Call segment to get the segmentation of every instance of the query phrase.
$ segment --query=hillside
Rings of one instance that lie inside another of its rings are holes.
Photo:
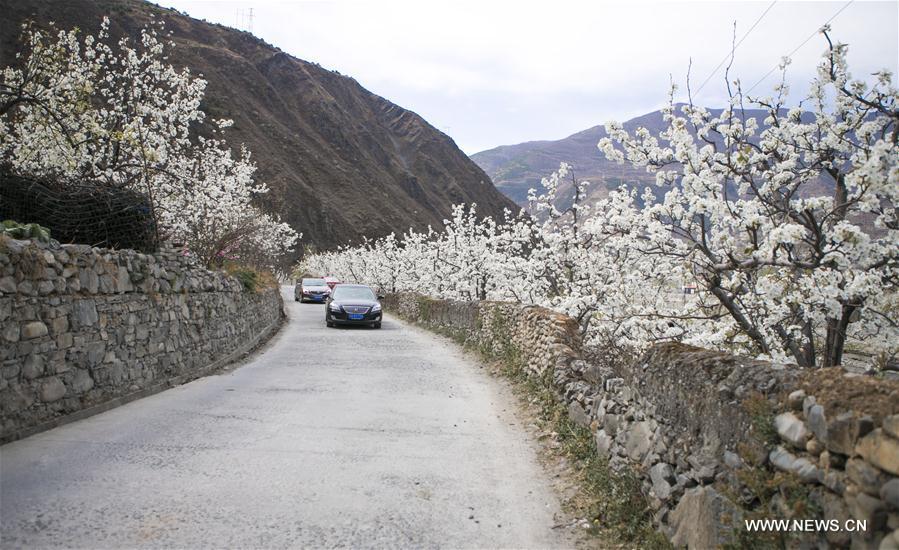
[[[521,206],[527,206],[527,193],[530,188],[540,189],[540,180],[557,170],[561,162],[566,162],[572,166],[577,178],[592,182],[591,195],[600,198],[607,194],[607,189],[613,189],[624,183],[654,184],[654,176],[641,169],[608,161],[598,149],[597,144],[606,134],[603,125],[598,125],[557,141],[535,141],[503,146],[474,154],[471,158],[491,177],[497,188]],[[655,133],[663,128],[662,111],[655,111],[624,123],[624,127],[630,132],[642,125]]]
[[[176,46],[168,53],[174,66],[186,66],[209,81],[204,109],[213,117],[232,118],[235,123],[226,136],[233,147],[246,144],[258,165],[257,177],[269,185],[271,192],[261,200],[304,236],[300,246],[311,245],[323,249],[408,229],[439,225],[450,213],[452,204],[476,202],[483,214],[496,215],[515,205],[494,188],[488,176],[455,145],[451,138],[434,128],[418,115],[366,90],[351,78],[291,56],[245,32],[203,22],[139,0],[0,0],[4,15],[0,20],[0,66],[10,64],[19,46],[20,25],[29,18],[43,25],[52,20],[61,28],[77,27],[94,34],[104,14],[110,16],[112,37],[135,36],[152,15],[164,21]]]
[[[540,189],[540,180],[557,170],[561,162],[567,162],[572,166],[577,178],[591,182],[588,192],[591,199],[605,198],[609,191],[622,184],[643,186],[655,184],[655,176],[642,168],[635,168],[626,163],[621,165],[607,159],[597,147],[598,142],[607,135],[603,125],[598,125],[557,141],[536,141],[503,146],[474,154],[471,158],[491,177],[497,188],[521,206],[527,206],[527,193],[530,188]],[[647,128],[654,136],[665,128],[662,111],[654,111],[623,123],[624,128],[632,134],[639,127]],[[767,117],[764,111],[746,109],[746,117],[755,118],[761,123]],[[560,194],[562,201],[571,200],[571,187],[564,187]],[[817,191],[823,191],[828,184],[822,181]],[[714,114],[720,114],[721,109],[709,109]]]

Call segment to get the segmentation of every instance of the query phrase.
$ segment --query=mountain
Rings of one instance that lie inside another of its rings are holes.
[[[550,175],[559,168],[561,161],[570,164],[577,179],[589,181],[588,196],[589,200],[597,200],[607,197],[609,192],[624,184],[641,188],[655,185],[655,176],[642,168],[636,168],[627,163],[621,164],[606,159],[604,154],[597,148],[598,142],[607,135],[603,125],[598,125],[557,141],[536,141],[503,146],[474,154],[471,158],[491,177],[497,188],[521,206],[527,206],[527,194],[531,187],[541,191],[540,180]],[[654,111],[623,123],[623,127],[632,135],[638,127],[644,127],[656,136],[667,127],[661,111]],[[560,206],[566,206],[574,198],[571,185],[560,187]],[[821,178],[817,185],[811,186],[807,192],[826,192],[833,188],[826,178]],[[747,109],[745,113],[748,118],[755,118],[761,126],[767,115],[767,111]],[[722,109],[708,109],[714,116],[720,115]],[[808,122],[813,115],[805,112],[803,119]]]
[[[492,185],[489,177],[457,147],[453,140],[430,125],[422,117],[366,90],[354,79],[294,57],[245,32],[193,19],[174,11],[139,0],[0,0],[0,67],[10,64],[20,47],[21,23],[30,19],[42,26],[51,21],[64,30],[75,27],[94,35],[104,14],[111,18],[111,37],[134,36],[152,18],[164,21],[176,46],[168,51],[170,61],[177,67],[185,66],[208,81],[203,109],[213,117],[234,119],[234,125],[225,135],[233,148],[246,144],[258,166],[257,178],[267,183],[271,191],[260,199],[263,207],[275,212],[304,235],[300,246],[311,245],[323,249],[402,231],[440,225],[455,203],[477,203],[481,214],[499,216],[504,208],[518,209]]]
[[[572,167],[577,179],[591,181],[590,195],[599,198],[607,195],[607,190],[616,188],[622,183],[654,184],[654,175],[626,164],[620,165],[607,159],[597,147],[598,141],[607,136],[603,125],[598,125],[557,141],[535,141],[503,146],[474,154],[471,158],[489,175],[498,189],[521,206],[527,206],[528,189],[535,188],[539,192],[541,179],[548,176],[558,169],[561,162],[567,162]],[[642,125],[655,134],[665,127],[661,111],[655,111],[624,123],[624,128],[631,132]]]

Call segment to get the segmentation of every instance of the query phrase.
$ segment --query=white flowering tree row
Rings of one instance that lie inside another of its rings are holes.
[[[899,349],[899,117],[897,91],[888,72],[878,73],[872,86],[851,79],[845,62],[846,45],[832,44],[824,29],[829,44],[803,108],[786,109],[787,86],[778,86],[775,97],[747,99],[734,81],[730,105],[718,116],[690,104],[677,109],[672,99],[664,114],[667,128],[656,137],[643,128],[630,135],[618,124],[607,124],[608,137],[597,145],[607,157],[654,171],[659,186],[641,193],[622,187],[594,205],[585,202],[586,184],[574,178],[568,166],[542,182],[543,194],[531,193],[532,211],[543,212],[540,223],[522,214],[501,221],[477,220],[474,207],[457,206],[442,232],[408,233],[306,258],[300,269],[377,285],[389,291],[408,290],[443,298],[513,300],[549,307],[577,318],[591,343],[637,351],[655,341],[671,339],[809,366],[841,365],[847,347],[873,354],[880,363],[894,359]],[[563,179],[570,177],[576,193],[573,205],[558,211],[556,194]],[[744,103],[767,111],[764,123],[744,116]],[[681,287],[690,284],[699,287],[696,296],[683,296]]]
[[[136,190],[150,199],[162,237],[183,243],[208,265],[227,257],[258,264],[269,264],[293,247],[299,236],[285,223],[254,206],[251,199],[268,191],[264,184],[254,182],[256,167],[245,148],[235,156],[221,134],[232,122],[224,120],[208,121],[201,107],[207,81],[192,75],[188,69],[176,70],[167,60],[164,41],[160,38],[161,23],[144,27],[137,42],[126,39],[110,45],[109,22],[105,17],[97,35],[80,36],[76,30],[46,32],[29,23],[23,27],[23,49],[14,63],[0,72],[0,160],[18,173],[52,179],[70,185],[86,182]]]

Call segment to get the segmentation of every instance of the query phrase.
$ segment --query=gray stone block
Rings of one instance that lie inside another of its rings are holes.
[[[807,418],[808,427],[819,441],[826,444],[827,438],[827,421],[825,416],[824,409],[821,405],[816,404],[810,408]]]
[[[32,321],[21,324],[21,338],[24,340],[39,338],[48,334],[48,328],[42,321]]]
[[[54,376],[44,380],[41,384],[40,389],[40,400],[46,403],[56,402],[66,394],[66,387],[60,379]]]
[[[98,324],[99,316],[96,307],[96,302],[93,300],[77,300],[73,306],[73,322],[77,328],[85,328],[92,327]]]
[[[17,286],[13,277],[11,276],[7,276],[0,278],[0,292],[12,294],[17,292]]]
[[[899,478],[892,478],[882,486],[879,492],[880,498],[895,510],[899,512]]]
[[[742,513],[732,502],[709,486],[688,489],[673,511],[669,514],[671,527],[674,531],[671,541],[675,546],[700,549],[717,548],[732,544],[741,525]]]
[[[845,470],[848,478],[858,486],[860,490],[873,496],[879,496],[880,489],[891,478],[886,473],[872,466],[862,459],[853,457],[848,459],[846,463]]]
[[[856,446],[855,451],[871,464],[895,476],[899,476],[899,441],[885,433],[882,429],[877,429],[859,440]]]
[[[74,394],[82,394],[92,389],[94,385],[94,381],[87,370],[83,369],[76,369],[70,388]]]
[[[641,462],[652,447],[653,439],[653,433],[649,423],[650,422],[642,421],[631,425],[627,431],[627,439],[625,445],[625,449],[628,457],[635,462]]]
[[[32,353],[27,356],[24,361],[22,371],[23,377],[27,380],[32,380],[42,375],[44,371],[44,360],[43,356],[37,353]]]
[[[807,441],[811,435],[802,421],[791,412],[785,412],[776,416],[774,420],[775,429],[782,440],[799,449],[804,449]]]
[[[889,435],[894,438],[899,439],[899,414],[889,416],[885,417],[882,422],[882,427],[883,431]]]

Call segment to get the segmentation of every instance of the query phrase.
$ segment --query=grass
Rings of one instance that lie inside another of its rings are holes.
[[[737,478],[744,491],[748,491],[754,504],[751,510],[743,509],[745,520],[760,520],[770,518],[774,516],[786,519],[793,518],[802,519],[822,517],[822,511],[811,497],[811,487],[802,483],[795,475],[783,472],[775,472],[766,467],[745,464],[737,473]],[[745,529],[735,529],[735,541],[726,548],[736,550],[751,550],[759,548],[807,547],[804,543],[814,543],[814,539],[810,540],[802,540],[813,534],[770,531],[749,531]],[[726,495],[736,502],[737,495],[725,490]]]
[[[780,439],[774,424],[775,412],[773,405],[761,394],[756,393],[751,395],[743,402],[743,406],[749,414],[751,423],[753,428],[754,439],[761,443],[764,448],[771,448],[779,444]]]
[[[228,274],[238,279],[241,283],[247,292],[258,292],[272,288],[277,288],[278,284],[276,279],[272,273],[249,266],[231,263],[228,263],[223,266],[223,270]]]
[[[499,372],[512,382],[517,394],[536,406],[538,427],[553,434],[556,446],[548,450],[557,458],[565,458],[571,466],[579,491],[565,504],[571,513],[590,522],[590,527],[585,531],[604,546],[649,549],[671,549],[669,541],[652,525],[652,512],[647,499],[641,490],[642,482],[632,470],[626,468],[619,472],[613,471],[607,460],[598,454],[591,430],[575,423],[569,418],[566,407],[546,383],[528,376],[521,365],[500,361]]]
[[[552,371],[541,379],[529,374],[523,357],[512,341],[507,319],[499,316],[476,319],[479,332],[488,329],[492,342],[479,344],[469,341],[464,331],[418,323],[433,331],[450,337],[490,362],[494,373],[508,379],[517,395],[532,406],[540,432],[552,434],[552,445],[544,445],[546,452],[557,459],[567,459],[578,491],[563,504],[573,517],[588,520],[590,527],[584,530],[591,538],[587,545],[621,548],[662,549],[673,548],[668,539],[654,528],[652,508],[642,490],[642,481],[635,471],[629,468],[614,472],[606,459],[597,452],[591,430],[575,423],[569,418],[566,405],[551,385]],[[810,488],[793,475],[773,470],[764,463],[768,451],[780,442],[774,424],[775,406],[762,395],[755,394],[741,403],[750,416],[752,427],[751,435],[737,448],[745,464],[736,474],[743,491],[738,495],[727,486],[715,484],[734,503],[744,502],[744,519],[763,519],[777,513],[796,518],[822,517]],[[788,533],[754,532],[738,529],[733,542],[727,549],[784,548],[797,543],[799,537]],[[423,298],[418,304],[423,322],[430,318],[432,302]]]
[[[15,239],[32,239],[46,243],[50,241],[51,237],[50,230],[47,228],[35,223],[22,224],[12,220],[4,220],[0,225],[0,234],[5,234]]]
[[[736,478],[743,490],[740,496],[727,486],[720,488],[733,502],[747,502],[749,506],[743,506],[744,520],[765,519],[773,516],[804,519],[821,517],[821,510],[811,497],[811,487],[802,483],[797,476],[784,472],[772,470],[765,462],[763,453],[781,443],[774,425],[775,407],[761,394],[754,394],[747,398],[742,404],[750,416],[752,431],[749,438],[737,448],[745,464],[736,472]],[[726,546],[730,549],[785,548],[814,541],[801,541],[802,533],[750,531],[738,528],[733,544]]]

